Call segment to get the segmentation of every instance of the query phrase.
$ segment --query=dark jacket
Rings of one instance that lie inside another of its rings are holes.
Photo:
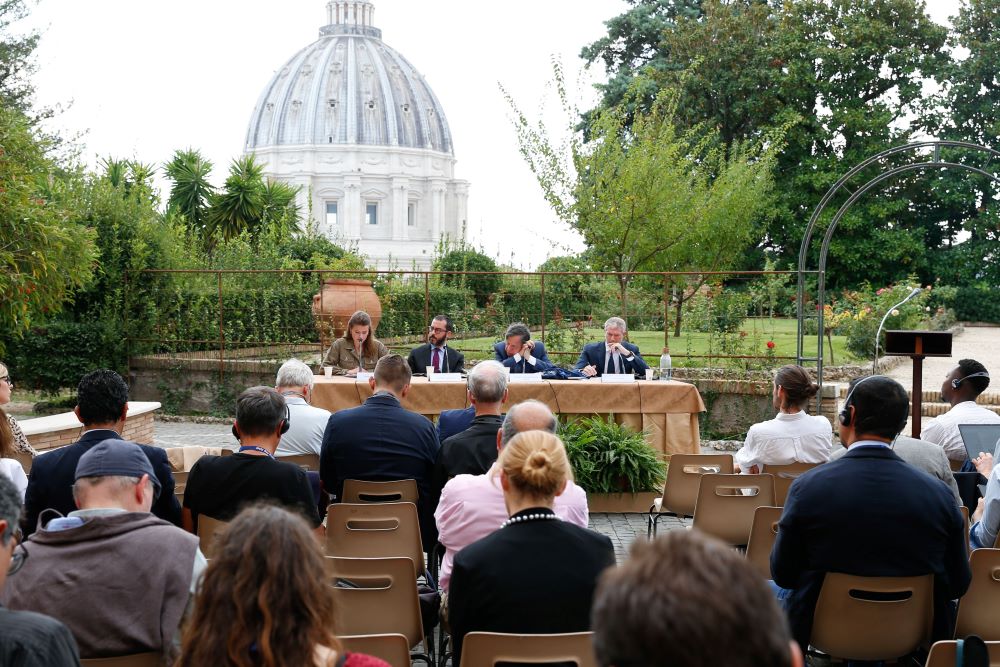
[[[581,369],[588,365],[594,365],[597,371],[597,376],[604,375],[606,364],[606,345],[604,341],[585,345],[574,368]],[[620,357],[625,373],[644,374],[645,370],[649,367],[640,355],[639,348],[635,345],[624,341],[620,344],[634,355],[630,361],[623,356]]]
[[[560,520],[534,520],[507,526],[466,547],[456,555],[449,587],[449,617],[454,645],[454,656],[460,656],[465,633],[475,631],[518,633],[559,633],[588,631],[593,594],[600,574],[615,563],[614,549],[608,537]],[[514,516],[552,512],[545,509],[528,509]]]
[[[475,416],[475,406],[470,406],[463,409],[444,410],[439,415],[437,423],[437,430],[439,441],[443,443],[446,439],[467,429],[471,424]]]
[[[407,362],[413,374],[425,374],[427,366],[432,366],[431,346],[428,342],[412,349],[408,355]],[[464,368],[464,356],[458,351],[446,345],[442,352],[442,372],[462,372]]]
[[[101,429],[84,432],[76,443],[38,456],[33,461],[25,497],[25,514],[23,525],[25,536],[35,532],[39,514],[47,508],[54,509],[64,516],[77,509],[72,492],[77,464],[82,455],[96,444],[107,439],[123,439],[118,434],[108,430]],[[177,526],[181,526],[181,508],[174,494],[175,483],[167,455],[162,448],[146,445],[140,446],[152,465],[155,474],[160,484],[160,493],[152,505],[152,514]],[[48,513],[46,521],[54,516]]]
[[[506,343],[502,341],[493,345],[496,360],[506,367],[511,369],[510,373],[530,373],[543,372],[555,366],[548,358],[544,345],[541,341],[534,341],[534,347],[532,351],[532,357],[537,362],[533,365],[529,363],[522,357],[521,361],[515,361],[515,358],[507,355],[506,350]]]
[[[950,489],[941,481],[907,463],[886,447],[853,447],[840,459],[820,466],[798,478],[790,487],[771,557],[771,570],[777,585],[794,591],[788,601],[788,612],[794,638],[805,648],[811,634],[814,609],[826,571],[862,576],[902,576],[935,575],[934,639],[951,638],[948,602],[964,594],[971,579],[964,533],[964,521]]]
[[[442,444],[434,470],[434,488],[437,495],[450,478],[460,474],[482,475],[486,473],[498,457],[497,442],[497,433],[503,422],[503,415],[482,415],[474,418],[469,428],[445,440]]]
[[[379,481],[414,479],[417,483],[419,496],[417,507],[425,549],[429,550],[436,540],[433,512],[436,502],[432,489],[432,471],[440,448],[435,428],[427,418],[404,409],[395,397],[386,393],[378,393],[368,398],[362,406],[335,412],[329,419],[324,435],[320,458],[320,476],[326,491],[340,500],[344,479]]]

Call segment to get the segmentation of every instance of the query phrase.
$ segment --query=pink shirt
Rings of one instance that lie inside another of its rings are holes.
[[[444,486],[435,515],[440,541],[446,548],[439,576],[439,586],[441,590],[447,590],[455,554],[468,545],[487,536],[499,528],[508,517],[498,476],[492,477],[496,464],[484,475],[459,475],[453,478]],[[555,498],[554,511],[562,519],[584,528],[588,526],[588,509],[586,493],[570,480],[564,492]]]

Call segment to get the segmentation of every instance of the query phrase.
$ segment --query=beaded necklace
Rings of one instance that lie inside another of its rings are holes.
[[[547,520],[559,520],[559,517],[553,513],[531,513],[533,514],[528,514],[511,517],[501,525],[501,529],[514,524],[532,521]]]

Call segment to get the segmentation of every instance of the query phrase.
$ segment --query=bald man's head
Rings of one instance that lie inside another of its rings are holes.
[[[500,446],[506,445],[515,435],[522,432],[536,430],[546,431],[550,433],[555,433],[557,426],[556,418],[549,408],[542,402],[532,399],[514,405],[507,413],[500,432]]]

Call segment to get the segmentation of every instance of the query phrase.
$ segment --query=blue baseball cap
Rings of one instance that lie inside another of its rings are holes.
[[[140,478],[145,474],[149,476],[154,488],[154,499],[160,495],[161,485],[147,456],[137,443],[118,439],[107,439],[98,443],[82,455],[78,462],[75,473],[75,479],[114,476]]]

